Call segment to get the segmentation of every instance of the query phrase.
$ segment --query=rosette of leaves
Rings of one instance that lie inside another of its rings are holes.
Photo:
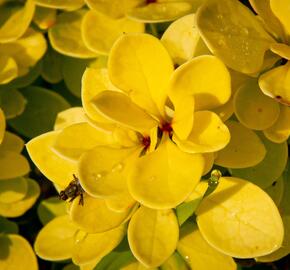
[[[257,16],[239,1],[233,0],[224,0],[222,1],[209,1],[200,8],[196,15],[196,23],[199,33],[211,52],[219,57],[227,66],[236,71],[258,78],[257,80],[248,78],[247,82],[242,88],[238,90],[234,98],[234,107],[235,113],[239,121],[248,128],[256,130],[262,130],[265,136],[270,140],[276,143],[281,143],[286,142],[290,134],[289,116],[290,112],[289,107],[289,63],[287,62],[289,58],[289,21],[286,15],[290,8],[289,1],[259,1],[254,0],[250,1],[252,6],[259,16]],[[255,113],[255,117],[251,116]]]
[[[41,172],[57,186],[58,190],[66,189],[75,175],[84,191],[84,204],[80,205],[79,198],[74,199],[68,210],[68,215],[61,215],[48,222],[40,232],[35,243],[36,254],[48,260],[70,259],[82,268],[92,269],[112,264],[112,268],[117,257],[126,262],[117,269],[145,269],[164,268],[179,265],[181,269],[193,268],[202,269],[237,269],[232,257],[245,258],[265,256],[279,249],[282,245],[284,230],[282,220],[277,207],[269,195],[256,185],[240,178],[212,176],[219,184],[211,195],[206,192],[207,186],[200,178],[210,171],[215,160],[232,161],[240,167],[255,166],[266,157],[265,145],[256,133],[233,120],[223,123],[231,114],[221,119],[219,110],[231,99],[231,84],[229,71],[217,57],[210,55],[196,57],[174,69],[173,62],[168,52],[158,39],[148,34],[125,34],[118,39],[110,50],[107,67],[86,69],[82,79],[82,108],[72,108],[58,115],[54,130],[32,139],[27,145],[29,155]],[[127,231],[128,246],[122,254],[118,248]],[[196,214],[196,222],[189,218]]]

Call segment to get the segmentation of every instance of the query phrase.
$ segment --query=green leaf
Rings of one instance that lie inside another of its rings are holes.
[[[0,107],[3,109],[6,119],[10,119],[22,114],[25,108],[26,104],[26,100],[24,97],[18,90],[14,89],[4,90],[5,89],[0,90]]]
[[[0,216],[0,235],[1,233],[10,234],[18,234],[19,229],[17,223],[11,221],[5,218]]]
[[[178,222],[180,226],[192,216],[197,208],[202,198],[197,198],[197,199],[187,202],[185,202],[176,207],[176,211]]]
[[[52,197],[45,200],[42,200],[39,205],[37,209],[37,213],[40,220],[43,225],[44,225],[54,218],[58,216],[65,215],[66,213],[66,207],[65,203],[58,198],[56,197]]]
[[[21,92],[26,99],[27,100],[27,104],[23,113],[19,116],[7,122],[13,127],[17,132],[29,138],[32,138],[41,134],[49,131],[53,129],[54,124],[57,114],[61,111],[66,109],[70,107],[69,103],[66,100],[56,93],[40,87],[31,86],[22,90]]]

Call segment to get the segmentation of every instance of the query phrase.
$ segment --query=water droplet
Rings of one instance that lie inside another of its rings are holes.
[[[185,256],[185,260],[189,260],[189,256]]]
[[[149,179],[150,182],[154,181],[156,178],[155,176],[151,176]]]
[[[223,39],[219,39],[218,42],[219,47],[220,46],[224,46],[226,44],[224,40]]]
[[[112,172],[118,172],[122,171],[123,167],[124,167],[122,163],[120,163],[116,164],[114,167],[113,165]]]
[[[242,28],[241,31],[242,34],[247,35],[249,34],[249,32],[247,28]]]
[[[74,237],[75,241],[75,243],[78,243],[84,240],[87,235],[87,233],[81,230],[79,230],[75,233]]]

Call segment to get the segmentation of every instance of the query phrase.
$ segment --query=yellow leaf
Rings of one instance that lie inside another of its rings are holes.
[[[34,14],[33,21],[39,28],[43,30],[47,30],[48,29],[54,25],[56,21],[57,11],[56,9],[47,8],[45,7],[37,6]]]
[[[200,33],[203,39],[211,51],[223,61],[226,65],[235,70],[243,73],[250,74],[255,73],[260,71],[262,67],[265,52],[269,49],[270,45],[274,40],[265,30],[262,24],[248,8],[238,1],[226,0],[214,0],[212,1],[207,1],[198,11],[196,16],[197,24]]]
[[[107,207],[104,199],[94,198],[88,195],[84,195],[84,205],[80,205],[77,199],[72,202],[70,213],[71,218],[73,222],[77,225],[83,230],[89,233],[100,233],[108,231],[113,229],[119,226],[127,220],[134,209],[130,208],[125,211],[121,212],[117,212],[113,211]]]
[[[82,39],[81,34],[81,24],[84,14],[85,16],[86,10],[83,9],[71,12],[64,12],[58,15],[56,24],[48,30],[48,34],[51,45],[55,50],[62,54],[73,57],[80,58],[93,58],[97,56],[97,54],[88,49],[85,45]]]
[[[128,239],[131,251],[136,258],[147,267],[158,267],[170,257],[176,248],[178,240],[179,230],[177,219],[173,211],[171,210],[154,210],[141,206],[133,216],[129,224],[128,231]]]
[[[142,23],[131,20],[125,17],[118,19],[108,17],[108,14],[103,14],[96,10],[89,10],[84,17],[82,23],[82,35],[84,42],[89,49],[99,54],[103,54],[107,55],[114,43],[122,34],[127,33],[140,33],[144,32],[144,24]],[[91,29],[94,28],[94,31]]]
[[[5,43],[14,41],[21,37],[24,33],[28,27],[32,19],[35,9],[35,5],[33,0],[27,0],[23,6],[19,8],[19,6],[17,7],[11,8],[11,4],[9,7],[9,3],[5,3],[5,4],[1,6],[0,11],[7,20],[1,23],[0,30],[0,43]],[[8,18],[6,17],[8,14]]]
[[[0,181],[3,180],[16,177],[25,175],[26,174],[30,171],[30,167],[28,162],[24,156],[15,152],[9,151],[1,151],[0,154]]]
[[[4,135],[4,138],[1,145],[0,146],[0,152],[5,151],[9,151],[19,153],[21,152],[24,146],[24,141],[18,136],[10,132],[6,131]]]
[[[234,97],[234,104],[235,114],[239,121],[245,126],[250,129],[259,130],[263,130],[268,128],[273,125],[278,118],[280,112],[280,108],[278,103],[272,99],[264,95],[260,89],[256,80],[251,80],[238,89]]]
[[[34,246],[35,251],[38,256],[43,259],[55,261],[61,260],[65,260],[71,258],[74,246],[76,240],[75,237],[79,228],[70,220],[69,216],[65,215],[65,216],[56,217],[42,228],[38,234],[35,241]]]
[[[127,16],[132,19],[139,21],[149,23],[153,23],[151,22],[157,23],[169,21],[172,21],[189,13],[192,11],[192,6],[189,1],[165,1],[161,2],[157,1],[159,2],[149,4],[142,6],[134,8],[127,12]]]
[[[186,261],[192,269],[204,270],[213,269],[232,270],[236,270],[236,265],[234,261],[231,257],[224,254],[214,248],[205,241],[197,227],[194,223],[187,222],[181,229],[180,234],[180,238],[177,246],[177,250]]]
[[[282,247],[272,253],[269,254],[261,257],[255,258],[258,262],[271,262],[279,260],[290,253],[290,216],[283,216],[282,218],[283,220],[285,233],[283,242]]]
[[[275,68],[271,70],[266,72],[259,77],[259,85],[261,89],[264,93],[266,95],[276,99],[279,102],[288,106],[290,105],[290,62],[289,60],[286,64]]]
[[[59,132],[55,131],[56,132],[49,132],[34,138],[26,144],[26,147],[31,159],[42,173],[50,180],[56,184],[60,186],[60,188],[64,188],[68,186],[77,170],[77,163],[68,160],[56,154],[52,149],[52,147],[56,139]]]
[[[223,253],[236,258],[251,258],[268,254],[276,250],[281,247],[283,239],[284,231],[282,219],[276,206],[270,197],[261,189],[255,185],[242,179],[231,177],[222,177],[215,191],[204,199],[197,210],[197,223],[202,235],[209,244]]]
[[[271,9],[276,17],[277,17],[283,26],[284,28],[285,33],[289,36],[290,34],[290,25],[289,18],[290,8],[290,4],[288,0],[270,0],[270,5]]]
[[[184,140],[188,137],[191,132],[194,122],[194,110],[195,106],[194,97],[192,96],[185,96],[174,103],[174,116],[172,120],[172,126],[173,130],[177,135],[179,138]]]
[[[80,8],[84,5],[84,0],[34,0],[35,3],[40,6],[49,8],[58,9],[72,10],[76,10]]]
[[[37,259],[30,245],[26,239],[21,236],[12,234],[4,235],[6,234],[0,234],[0,248],[2,257],[0,261],[0,269],[12,270],[16,269],[27,270],[38,270],[38,266]]]
[[[85,0],[87,5],[92,9],[99,11],[113,18],[117,18],[124,17],[128,11],[132,8],[144,3],[146,1],[144,0],[101,0],[103,1],[97,0]]]
[[[106,123],[110,123],[110,121],[102,116],[91,101],[99,94],[104,91],[107,90],[115,91],[119,91],[110,81],[108,74],[108,70],[105,68],[100,68],[96,69],[92,68],[86,68],[82,78],[82,89],[81,93],[82,103],[84,109],[87,115],[93,120],[97,122]]]
[[[223,105],[218,107],[214,109],[213,108],[213,112],[217,114],[224,123],[226,121],[233,115],[234,111],[234,106],[233,97],[231,97],[228,102]]]
[[[158,209],[165,209],[172,208],[183,202],[200,180],[204,165],[204,158],[199,154],[190,154],[182,152],[175,144],[168,139],[164,139],[159,146],[156,151],[150,153],[140,157],[132,167],[132,171],[129,175],[128,184],[129,191],[133,198],[142,204],[148,207]]]
[[[18,75],[18,67],[16,61],[11,57],[4,54],[2,54],[3,52],[0,55],[0,85],[3,84],[9,83],[11,80],[15,79]],[[0,46],[1,48],[1,44]]]
[[[87,123],[76,123],[64,128],[57,136],[55,141],[53,145],[53,149],[57,151],[58,153],[66,158],[72,159],[73,161],[77,161],[83,153],[94,148],[94,147],[102,145],[110,145],[114,143],[112,135],[99,130]]]
[[[33,66],[41,59],[45,52],[47,48],[46,40],[42,34],[38,32],[33,30],[32,28],[28,28],[22,37],[15,41],[8,43],[0,44],[0,54],[5,54],[13,58],[17,64],[18,68],[18,76],[22,76],[27,74],[32,66]]]
[[[217,57],[208,55],[197,57],[180,66],[173,74],[170,84],[169,96],[173,102],[183,97],[183,98],[189,95],[193,95],[195,100],[195,109],[196,111],[215,108],[224,104],[228,101],[231,95],[230,74],[225,66]]]
[[[138,131],[142,132],[147,131],[154,127],[158,125],[158,122],[154,119],[141,108],[131,101],[128,96],[119,92],[113,91],[103,91],[92,100],[92,102],[95,106],[99,113],[114,123],[119,124],[132,129]]]
[[[60,130],[73,124],[77,123],[81,123],[86,122],[88,121],[86,117],[85,113],[82,107],[73,107],[58,113],[54,126],[54,130]]]
[[[163,115],[165,102],[167,94],[168,83],[173,71],[173,64],[169,54],[158,39],[148,34],[126,34],[119,38],[115,43],[110,52],[108,64],[109,76],[113,84],[123,91],[127,92],[133,101],[141,107],[151,113],[158,116]]]
[[[225,147],[229,143],[230,139],[230,133],[227,127],[216,114],[210,111],[199,111],[194,113],[194,124],[190,134],[189,135],[186,140],[180,140],[177,136],[173,136],[173,140],[176,142],[180,149],[186,152],[191,153],[205,153],[217,151]]]
[[[19,178],[14,178],[0,181],[0,203],[5,203],[7,204],[19,201],[25,197],[27,193],[28,185],[27,181],[26,179],[22,177],[17,177]]]
[[[219,151],[216,158],[214,163],[221,166],[225,167],[234,168],[244,168],[256,165],[262,161],[266,155],[266,151],[265,147],[257,135],[251,130],[245,127],[239,123],[234,121],[227,121],[226,124],[228,126],[231,136],[229,144],[223,149]]]
[[[127,189],[126,191],[115,196],[107,198],[105,200],[107,207],[112,210],[118,212],[123,212],[133,207],[136,202],[132,197],[128,191]]]
[[[232,169],[231,171],[232,175],[246,179],[259,186],[262,188],[267,188],[276,180],[281,176],[287,164],[288,154],[288,149],[287,142],[277,144],[270,141],[261,134],[259,134],[260,139],[264,145],[266,152],[266,154],[262,161],[255,166],[253,166],[241,169]],[[255,149],[248,143],[243,147],[248,147],[252,155],[258,155]],[[248,159],[253,158],[248,154],[243,158]]]
[[[272,52],[276,53],[277,54],[283,58],[289,60],[290,60],[290,46],[287,45],[282,43],[273,43],[270,48]]]
[[[4,138],[6,126],[5,116],[3,111],[0,107],[0,144],[2,143]]]
[[[277,38],[280,38],[285,36],[284,31],[280,21],[279,20],[274,14],[271,8],[270,4],[270,0],[250,0],[249,2],[255,11],[262,19],[264,23],[266,28],[269,32],[274,33]]]
[[[201,55],[207,54],[211,54],[202,40],[195,23],[195,14],[189,14],[173,22],[166,30],[162,36],[161,41],[166,48],[169,52],[173,60],[176,64],[180,65],[190,60],[194,57]]]
[[[75,264],[80,265],[86,264],[95,261],[100,261],[103,257],[109,253],[120,243],[123,238],[125,234],[126,230],[125,226],[121,226],[106,232],[94,234],[87,234],[84,239],[77,242],[76,243],[73,249],[72,256],[72,260]]]
[[[27,182],[27,192],[24,198],[16,202],[10,203],[0,203],[0,215],[1,215],[5,217],[17,217],[22,215],[33,206],[40,194],[40,189],[38,184],[34,181],[28,178],[25,178]]]
[[[98,146],[93,149],[84,153],[79,161],[78,170],[80,182],[85,191],[92,196],[106,198],[115,196],[126,191],[127,189],[127,181],[128,165],[135,159],[137,159],[140,151],[136,147],[119,149],[103,146]]]
[[[280,105],[280,112],[279,116],[277,120],[272,126],[267,129],[263,131],[265,136],[270,140],[275,143],[281,143],[287,140],[290,134],[290,109],[289,107],[284,105]]]

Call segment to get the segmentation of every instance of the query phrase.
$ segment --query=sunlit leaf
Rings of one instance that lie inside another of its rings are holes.
[[[279,104],[274,100],[264,95],[260,89],[256,80],[253,80],[248,82],[238,89],[239,90],[235,93],[234,102],[235,114],[238,119],[242,124],[250,129],[263,130],[268,128],[273,125],[279,116],[280,110]]]
[[[88,234],[84,239],[77,242],[73,250],[72,259],[74,263],[80,265],[92,262],[93,261],[100,260],[106,255],[110,252],[120,243],[123,238],[125,234],[125,226],[121,226],[106,232],[94,234]]]
[[[51,221],[44,226],[40,231],[37,236],[34,245],[34,249],[37,255],[43,259],[52,260],[63,260],[71,258],[73,249],[75,242],[75,236],[78,230],[77,226],[71,222],[69,216],[65,215],[65,216],[56,217]]]
[[[37,270],[38,266],[37,259],[34,253],[32,248],[26,239],[21,236],[13,234],[9,234],[7,235],[0,235],[0,248],[1,252],[0,269],[9,269],[33,270]]]
[[[194,114],[194,124],[190,134],[189,135],[186,140],[180,140],[177,136],[173,136],[173,139],[179,147],[182,150],[189,153],[207,153],[217,151],[224,148],[228,144],[230,140],[230,133],[227,127],[216,114],[210,111],[199,111]]]
[[[71,209],[70,213],[72,221],[76,224],[83,230],[90,233],[99,233],[108,231],[117,227],[127,220],[130,214],[132,209],[127,210],[122,212],[117,212],[113,211],[107,207],[104,199],[94,198],[88,195],[84,195],[84,205],[80,205],[78,199],[75,199],[72,203]]]
[[[62,111],[59,113],[57,115],[54,126],[54,130],[60,130],[73,124],[78,123],[82,123],[87,122],[87,119],[84,111],[82,107],[75,107]]]
[[[200,36],[195,23],[195,14],[191,14],[183,17],[173,22],[166,30],[162,36],[161,41],[169,52],[173,60],[176,64],[180,65],[193,58],[193,57],[205,54],[210,54],[210,53]]]
[[[274,41],[271,37],[265,30],[260,22],[250,10],[238,1],[226,0],[215,0],[206,2],[197,12],[197,25],[201,35],[209,48],[216,55],[228,66],[233,69],[242,73],[251,74],[257,72],[262,68],[264,55],[266,51]]]
[[[128,231],[128,239],[131,251],[137,259],[148,267],[155,267],[159,266],[169,258],[176,248],[179,232],[178,222],[174,213],[172,210],[154,210],[141,206],[133,216],[129,224]]]
[[[77,168],[77,163],[66,159],[62,158],[55,153],[52,149],[53,144],[59,132],[49,132],[34,138],[26,144],[26,147],[31,159],[40,171],[50,180],[62,188],[66,188],[73,178],[73,174],[76,174]]]
[[[180,234],[180,238],[177,247],[178,251],[192,269],[204,270],[211,269],[236,270],[236,265],[232,258],[226,255],[215,249],[205,241],[197,227],[196,224],[187,222],[181,229]]]
[[[144,24],[139,22],[134,21],[127,18],[113,19],[106,15],[101,13],[96,10],[92,10],[87,12],[82,22],[82,35],[85,45],[91,50],[99,54],[108,54],[112,46],[119,36],[125,33],[133,33],[144,32]],[[91,31],[93,27],[95,30]]]
[[[66,214],[66,207],[65,202],[61,201],[60,198],[54,197],[50,197],[50,198],[43,200],[42,200],[38,206],[37,211],[38,216],[40,220],[43,225],[47,224],[47,223],[56,217],[61,216]]]
[[[276,206],[272,200],[263,190],[249,182],[239,178],[227,177],[223,177],[219,180],[219,184],[215,190],[203,200],[197,211],[197,223],[202,235],[209,244],[225,254],[238,258],[250,258],[268,254],[276,250],[281,247],[283,239],[284,231],[282,219]]]
[[[130,10],[127,14],[128,17],[138,21],[150,23],[151,22],[155,22],[155,23],[159,22],[172,21],[189,13],[192,11],[192,7],[189,1],[160,1],[156,2],[150,3],[146,5],[134,8]]]
[[[286,64],[275,68],[263,74],[259,77],[259,85],[264,94],[269,96],[275,99],[279,102],[288,106],[290,105],[290,85],[290,62],[289,60]]]
[[[35,7],[33,0],[27,0],[24,6],[11,3],[6,3],[0,7],[0,12],[4,16],[1,18],[0,29],[0,42],[3,43],[14,41],[23,35],[30,23],[32,19],[34,13]],[[3,18],[7,17],[5,21],[2,22]]]
[[[9,151],[1,151],[0,154],[0,181],[6,179],[18,177],[26,174],[30,171],[30,167],[28,162],[25,157],[15,152]]]
[[[167,51],[158,39],[148,34],[126,34],[119,38],[114,44],[110,53],[108,62],[109,76],[113,84],[120,89],[128,93],[133,101],[141,107],[150,112],[158,116],[163,114],[165,101],[167,94],[167,89],[170,77],[173,71],[173,63]]]
[[[197,57],[180,66],[173,74],[170,85],[169,95],[173,103],[180,98],[189,95],[193,95],[195,100],[195,109],[196,111],[216,108],[226,103],[229,99],[231,95],[230,80],[230,75],[225,65],[216,57],[207,55]]]
[[[245,127],[239,123],[234,121],[227,121],[226,124],[228,126],[231,136],[229,144],[223,149],[217,153],[217,157],[214,162],[216,164],[224,167],[235,168],[243,168],[252,166],[256,165],[262,161],[265,157],[266,151],[265,147],[259,137],[251,130]]]
[[[134,165],[128,179],[128,187],[132,197],[147,207],[158,209],[166,209],[174,207],[183,202],[192,191],[199,181],[203,172],[204,162],[203,157],[199,154],[191,154],[183,152],[172,142],[166,138],[156,150],[139,158]]]
[[[82,19],[86,12],[84,9],[71,12],[65,12],[58,15],[56,24],[50,28],[48,33],[49,35],[49,39],[53,48],[60,53],[68,56],[80,58],[93,58],[97,56],[96,54],[88,49],[83,42],[81,35],[81,23]]]

